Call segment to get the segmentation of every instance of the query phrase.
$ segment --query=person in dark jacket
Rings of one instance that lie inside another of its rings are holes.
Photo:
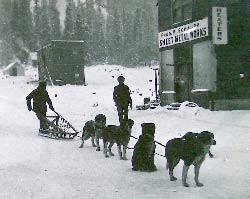
[[[120,125],[123,120],[128,121],[128,107],[130,106],[131,110],[132,108],[132,100],[130,95],[130,91],[128,86],[124,84],[125,79],[123,76],[119,76],[117,79],[119,83],[118,85],[114,87],[113,95],[113,99],[117,108],[119,119]]]
[[[181,96],[183,91],[184,81],[180,79],[181,78],[177,76],[174,83],[175,89],[175,96],[176,96],[175,98],[176,102],[182,103],[181,102],[183,101]]]
[[[149,172],[156,171],[157,169],[154,163],[154,157],[156,145],[154,139],[155,128],[155,124],[153,123],[144,123],[140,126],[142,126],[142,134],[139,138],[136,144],[135,143],[132,159],[132,170],[137,171],[145,171]]]
[[[33,110],[36,114],[40,122],[40,130],[42,131],[48,128],[48,125],[46,121],[47,103],[52,111],[54,111],[54,108],[51,100],[46,89],[47,84],[46,81],[40,81],[38,87],[31,92],[26,98],[27,103],[27,107],[29,111]],[[31,101],[33,98],[33,106],[31,105]]]

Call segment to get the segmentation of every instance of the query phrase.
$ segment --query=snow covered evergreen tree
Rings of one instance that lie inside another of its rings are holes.
[[[131,49],[133,52],[131,59],[132,63],[135,64],[139,64],[140,60],[141,60],[140,55],[141,46],[142,34],[142,25],[141,21],[142,17],[141,9],[139,8],[137,8],[134,15],[133,24],[132,36],[133,40],[133,49]]]
[[[0,1],[0,65],[5,65],[9,64],[9,62],[13,57],[13,53],[12,42],[14,38],[13,37],[11,27],[10,20],[12,13],[12,5],[11,1]]]
[[[65,21],[65,26],[63,34],[63,39],[68,40],[73,40],[75,36],[74,37],[75,20],[76,17],[75,16],[76,9],[75,4],[73,0],[67,0],[66,14]]]
[[[84,38],[85,26],[86,26],[85,23],[84,4],[79,0],[78,1],[76,11],[76,17],[74,33],[74,39],[79,40],[83,40],[86,38]]]
[[[5,63],[14,57],[17,57],[25,61],[25,52],[34,51],[47,44],[53,39],[84,40],[86,52],[86,59],[88,64],[101,63],[105,62],[118,64],[133,65],[158,59],[157,34],[156,10],[153,10],[153,3],[145,2],[138,0],[129,0],[125,2],[116,0],[98,0],[100,1],[88,0],[84,1],[78,0],[77,5],[75,0],[67,0],[63,34],[61,34],[60,19],[60,13],[65,11],[57,9],[60,2],[57,0],[2,0],[0,3],[0,30],[1,50],[1,56]],[[30,7],[30,1],[32,1],[32,13]],[[33,24],[32,21],[32,15],[33,13]]]
[[[80,40],[84,42],[84,50],[81,56],[85,57],[84,58],[84,64],[88,64],[89,62],[89,57],[87,49],[88,43],[89,34],[87,26],[85,20],[85,10],[84,3],[83,3],[79,0],[78,1],[76,11],[76,17],[74,33],[74,39],[76,40]]]
[[[49,44],[50,42],[51,37],[50,36],[51,31],[49,23],[48,6],[47,0],[41,0],[41,23],[40,38],[39,38],[41,46],[43,46]]]
[[[13,53],[16,54],[17,54],[19,50],[19,46],[18,43],[21,43],[21,37],[19,19],[20,16],[19,11],[19,5],[17,0],[13,1],[11,12],[10,21],[10,26],[11,30],[10,35],[11,33],[12,40],[10,44],[12,45]]]
[[[120,63],[121,59],[122,51],[123,47],[122,46],[122,31],[121,16],[117,7],[114,5],[109,4],[108,9],[108,14],[109,14],[107,18],[106,34],[107,52],[108,63],[113,64],[115,64]]]
[[[32,30],[33,28],[32,23],[32,19],[30,9],[30,0],[24,0],[22,1],[14,0],[13,3],[11,11],[10,22],[11,32],[12,38],[12,42],[11,42],[14,55],[13,56],[18,59],[23,63],[27,63],[29,55],[30,50],[32,46],[32,40],[29,38],[32,38]]]
[[[31,40],[33,32],[32,16],[30,8],[30,0],[20,0],[22,1],[17,0],[19,3],[19,18],[15,19],[19,21],[19,31],[23,42],[23,46],[19,46],[23,49],[25,48],[29,51],[30,48],[31,50],[32,44],[32,40]]]
[[[123,45],[122,38],[122,29],[121,16],[119,10],[115,8],[114,11],[114,24],[113,29],[115,34],[114,35],[114,41],[113,45],[114,49],[114,53],[116,58],[116,64],[117,64],[121,63],[122,57],[122,50],[123,48],[122,43]]]
[[[98,63],[104,63],[106,59],[106,46],[104,34],[105,26],[105,20],[101,10],[101,8],[99,5],[98,8],[97,8],[94,20],[94,26],[96,27],[93,32],[93,46],[95,50],[95,53],[93,59]]]
[[[42,30],[41,25],[41,13],[40,0],[34,0],[33,15],[33,39],[32,37],[33,45],[33,49],[34,51],[39,49],[41,46],[40,40],[41,28]]]
[[[95,51],[96,49],[94,47],[94,31],[96,31],[97,27],[94,26],[94,20],[95,12],[96,12],[94,8],[94,1],[92,0],[87,0],[85,1],[86,7],[85,16],[86,20],[86,24],[88,31],[88,42],[86,48],[88,56],[89,61],[87,62],[92,63],[95,61]]]
[[[59,16],[60,14],[57,7],[58,0],[49,0],[48,10],[49,18],[49,22],[51,30],[50,37],[53,41],[53,39],[56,40],[60,39],[61,35],[61,31],[60,22]]]
[[[124,8],[123,10],[122,15],[122,34],[123,32],[122,39],[122,58],[121,63],[124,65],[129,65],[131,62],[131,58],[133,54],[133,50],[134,46],[132,40],[133,42],[132,33],[132,26],[133,22],[132,19],[131,15],[132,16],[131,12],[127,11],[126,12]]]
[[[141,20],[141,28],[142,35],[140,45],[140,51],[139,55],[140,57],[140,61],[146,62],[147,64],[151,61],[158,58],[158,53],[157,36],[158,36],[156,31],[154,31],[158,28],[154,25],[153,21],[153,17],[152,8],[147,6],[144,6],[144,9],[142,9]]]

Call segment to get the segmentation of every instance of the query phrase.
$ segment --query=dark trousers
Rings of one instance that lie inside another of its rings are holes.
[[[40,123],[40,129],[48,129],[49,126],[46,119],[46,111],[36,111],[36,115]]]
[[[117,107],[118,114],[120,125],[123,120],[128,121],[128,107],[126,106],[117,106]]]

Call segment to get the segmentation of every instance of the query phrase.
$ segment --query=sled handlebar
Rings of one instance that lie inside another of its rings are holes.
[[[60,114],[54,110],[52,110],[55,114],[59,116]]]
[[[63,115],[61,115],[57,112],[55,110],[51,110],[56,114],[58,114],[56,115],[62,118],[66,121],[67,121],[67,122],[73,130],[77,133],[78,133],[80,132],[76,130],[72,125],[73,124],[71,124],[63,117],[61,116]]]

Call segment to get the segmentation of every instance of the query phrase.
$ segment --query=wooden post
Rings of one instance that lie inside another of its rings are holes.
[[[157,95],[158,89],[157,88],[158,80],[157,76],[158,68],[156,68],[152,70],[156,71],[155,72],[155,90],[156,100],[158,100],[158,93]]]

